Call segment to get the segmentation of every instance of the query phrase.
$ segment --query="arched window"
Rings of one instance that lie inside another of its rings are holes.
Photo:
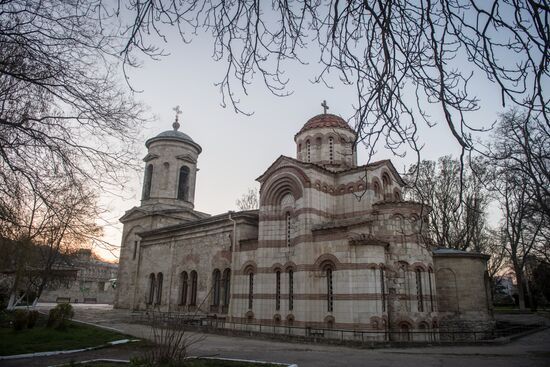
[[[428,273],[429,292],[430,302],[430,311],[433,312],[434,312],[434,306],[433,295],[432,286],[433,270],[429,268]]]
[[[391,181],[388,175],[386,174],[388,173],[384,173],[382,176],[382,181],[384,188],[385,188],[391,184]]]
[[[309,140],[307,140],[306,143],[306,161],[309,162],[311,161],[311,144]]]
[[[399,201],[401,200],[401,196],[399,192],[400,191],[395,191],[394,194],[394,199],[395,201]]]
[[[334,139],[331,137],[330,136],[328,140],[329,146],[329,163],[332,164],[334,159]]]
[[[134,241],[133,255],[132,259],[135,260],[136,258],[138,246],[138,241]]]
[[[197,273],[194,269],[190,274],[191,280],[191,288],[190,303],[189,301],[190,306],[196,306],[197,298]]]
[[[324,271],[326,276],[326,289],[327,311],[329,312],[333,312],[334,295],[333,294],[333,269],[332,265],[327,265],[324,267]]]
[[[285,226],[286,232],[285,230],[286,236],[286,246],[289,247],[290,247],[291,243],[291,217],[290,212],[286,212],[285,217]]]
[[[188,290],[188,275],[186,271],[183,271],[180,276],[181,283],[181,287],[179,304],[181,305],[185,305],[187,304]]]
[[[161,304],[162,297],[163,279],[163,275],[162,273],[158,273],[157,276],[157,283],[156,300],[156,304],[159,305]]]
[[[168,185],[169,178],[170,166],[168,162],[164,162],[163,164],[162,181],[162,189],[166,189]]]
[[[149,291],[147,304],[153,304],[154,300],[156,284],[156,278],[154,273],[151,273],[149,276]]]
[[[382,312],[385,312],[386,310],[386,299],[385,272],[383,267],[380,267],[380,280],[381,296],[382,308]]]
[[[422,270],[420,269],[416,269],[416,287],[417,293],[418,307],[418,311],[423,313],[424,309],[423,291],[422,284]]]
[[[254,280],[254,276],[253,272],[250,272],[249,275],[249,283],[248,302],[248,308],[251,310],[253,307],[253,296]]]
[[[177,199],[180,200],[188,200],[189,182],[189,169],[187,166],[183,166],[180,168],[179,175],[178,186]]]
[[[224,270],[223,275],[223,306],[228,306],[230,302],[230,284],[231,270],[228,268]]]
[[[145,172],[144,186],[143,187],[142,200],[148,200],[150,197],[151,190],[152,184],[153,168],[153,164],[149,164],[146,169]]]
[[[219,306],[220,302],[220,277],[221,275],[219,270],[215,269],[213,273],[213,277],[212,284],[213,289],[212,292],[213,292],[212,303],[213,306]]]
[[[398,324],[400,335],[399,333],[399,337],[400,341],[410,341],[410,329],[411,329],[410,325],[406,322],[402,322]]]
[[[289,286],[288,293],[288,307],[289,311],[292,311],[293,309],[294,293],[294,288],[293,286],[294,282],[293,275],[293,271],[291,268],[288,272],[288,282],[289,280],[288,288]]]
[[[374,182],[373,186],[373,190],[374,192],[375,198],[379,198],[380,196],[380,186],[378,182],[376,182],[378,181]]]
[[[387,194],[391,194],[391,192],[389,191],[391,183],[391,180],[389,176],[385,171],[382,176],[382,184],[383,188],[384,198],[385,200]]]
[[[276,309],[278,311],[280,310],[281,296],[281,283],[280,285],[281,279],[281,273],[278,269],[278,271],[276,271],[276,293],[275,297]]]

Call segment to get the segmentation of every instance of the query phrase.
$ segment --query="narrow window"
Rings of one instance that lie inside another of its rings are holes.
[[[163,275],[162,273],[158,273],[157,278],[157,285],[156,300],[156,304],[159,305],[161,304],[162,297],[163,279]]]
[[[429,288],[430,304],[430,308],[431,312],[434,312],[433,292],[432,289],[432,271],[430,268],[428,272]]]
[[[418,311],[423,313],[424,309],[422,282],[422,272],[419,268],[416,271],[416,285],[417,291],[418,307]]]
[[[215,306],[219,306],[220,302],[220,271],[216,268],[213,273],[213,300],[212,305]]]
[[[170,166],[168,162],[164,162],[166,163],[163,163],[163,170],[162,185],[162,189],[166,189],[168,185],[170,169]]]
[[[187,272],[183,271],[181,274],[181,289],[179,305],[185,305],[187,304],[188,290],[188,276]]]
[[[178,186],[177,199],[186,201],[188,200],[189,182],[189,168],[183,165],[180,169],[179,175]]]
[[[307,141],[306,142],[306,161],[309,162],[311,161],[311,145],[309,140]]]
[[[137,253],[138,241],[134,241],[133,256],[133,260],[137,259],[136,258]]]
[[[153,165],[149,164],[146,169],[145,174],[144,186],[143,189],[142,200],[148,200],[150,197],[152,183],[153,169]]]
[[[254,275],[255,274],[251,273],[249,275],[249,285],[248,304],[248,308],[251,309],[253,308],[253,295],[254,279]]]
[[[331,136],[329,139],[329,163],[331,164],[333,163],[334,153],[334,140]]]
[[[155,288],[156,283],[155,274],[153,273],[151,273],[149,277],[149,287],[148,304],[152,304],[154,302]]]
[[[382,308],[382,312],[385,312],[386,310],[386,305],[385,278],[384,270],[381,266],[380,271],[380,280],[381,296]]]
[[[333,271],[331,267],[327,267],[325,271],[326,272],[327,286],[327,295],[326,293],[327,299],[327,311],[329,312],[333,312],[333,303],[334,299],[333,292]]]
[[[190,306],[196,306],[197,296],[197,272],[193,270],[191,273],[191,289]]]
[[[225,269],[223,275],[223,290],[224,288],[223,304],[224,306],[228,306],[230,301],[230,273],[231,273],[230,269]]]
[[[286,246],[289,247],[290,247],[291,241],[291,217],[289,212],[286,212],[285,226],[286,228]]]
[[[294,294],[293,289],[293,270],[289,270],[288,274],[289,280],[288,300],[288,308],[291,312],[293,309]]]
[[[394,196],[394,200],[396,201],[400,201],[401,199],[400,193],[397,191],[395,191]]]
[[[380,197],[380,184],[379,186],[378,182],[374,182],[373,187],[375,197],[378,198]]]
[[[280,310],[281,296],[280,287],[281,273],[282,272],[278,271],[276,273],[276,295],[275,299],[276,303],[276,310],[278,311]]]

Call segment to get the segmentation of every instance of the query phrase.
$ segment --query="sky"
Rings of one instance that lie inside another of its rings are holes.
[[[279,155],[295,156],[294,136],[308,119],[322,112],[321,102],[325,99],[329,107],[329,112],[347,119],[353,115],[355,96],[354,88],[335,82],[331,88],[324,85],[311,83],[317,69],[314,62],[309,65],[292,65],[285,69],[289,82],[288,90],[294,92],[288,97],[275,97],[262,84],[260,78],[256,78],[247,95],[240,95],[241,107],[253,115],[249,116],[236,113],[232,106],[222,107],[222,97],[215,83],[221,80],[225,72],[224,64],[212,60],[212,39],[206,36],[199,36],[190,44],[185,44],[172,34],[164,46],[169,55],[157,61],[143,58],[143,66],[129,72],[131,86],[142,91],[134,96],[144,103],[155,118],[145,125],[141,135],[141,149],[134,160],[144,168],[143,158],[147,153],[144,143],[146,139],[166,130],[171,130],[175,115],[173,109],[178,104],[183,112],[180,117],[181,131],[191,136],[204,149],[198,159],[198,171],[194,209],[211,214],[217,214],[236,209],[235,201],[251,188],[258,188],[257,179]],[[107,209],[104,239],[109,243],[120,245],[122,227],[118,220],[126,210],[139,205],[143,174],[141,170],[129,173],[130,179],[123,191],[113,194],[102,193],[101,202]],[[436,159],[441,156],[450,154],[458,156],[460,147],[453,139],[445,124],[441,123],[434,127],[421,126],[422,159]],[[488,83],[479,82],[476,89],[482,101],[480,110],[473,116],[478,126],[488,126],[496,120],[501,111],[498,88]],[[408,154],[404,157],[395,157],[381,145],[372,159],[391,159],[399,172],[404,172],[406,168],[416,161],[415,154]],[[368,158],[365,150],[359,147],[358,164],[364,164]],[[98,255],[110,260],[115,259],[114,255],[97,248]],[[432,113],[437,120],[438,110],[435,106]]]

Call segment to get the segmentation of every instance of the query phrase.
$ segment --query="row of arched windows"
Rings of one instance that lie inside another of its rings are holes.
[[[400,191],[396,190],[391,194],[391,179],[387,172],[382,173],[382,188],[379,183],[376,179],[373,183],[373,189],[375,198],[379,198],[381,197],[386,198],[391,195],[393,200],[397,201],[401,200],[401,196]]]
[[[197,300],[198,278],[198,273],[194,270],[189,274],[185,271],[180,272],[180,287],[179,300],[178,304],[183,305],[196,306]]]
[[[326,312],[334,312],[334,274],[335,268],[332,263],[326,263],[322,268],[323,275],[326,280],[325,290],[326,304]],[[418,311],[422,312],[426,311],[426,307],[424,299],[425,293],[423,282],[423,270],[419,268],[415,269],[416,285],[416,294],[418,302]],[[281,270],[275,271],[275,308],[278,312],[281,308]],[[379,270],[381,299],[382,311],[385,312],[387,307],[386,302],[385,270],[382,266]],[[294,281],[293,270],[288,270],[288,311],[293,310],[294,290]],[[248,307],[251,311],[253,307],[254,295],[254,273],[250,269],[247,273],[249,282],[248,287]],[[432,287],[432,270],[428,270],[428,288],[430,300],[430,311],[434,312],[434,307]]]
[[[193,270],[189,274],[185,271],[180,272],[180,282],[178,304],[183,306],[187,305],[192,306],[197,306],[198,275],[197,271]],[[215,269],[213,273],[212,296],[212,306],[219,306],[221,301],[223,306],[228,306],[230,301],[230,282],[231,270],[228,268],[224,270],[222,277],[220,270]],[[149,276],[147,303],[153,305],[160,305],[162,299],[163,277],[163,273],[151,273]]]
[[[294,281],[293,270],[289,269],[287,273],[288,275],[288,310],[291,311],[293,310],[294,298]],[[281,271],[277,269],[276,274],[276,293],[275,302],[276,310],[279,311],[281,307]]]
[[[189,186],[189,175],[190,169],[186,166],[182,166],[179,171],[178,182],[177,199],[186,201],[188,200]],[[146,166],[145,174],[144,185],[143,189],[142,200],[146,200],[150,199],[152,185],[153,173],[154,168],[152,163]],[[165,187],[168,181],[169,163],[165,162],[164,165],[164,179],[163,187]]]
[[[231,270],[227,267],[222,274],[218,268],[213,271],[212,282],[212,298],[211,306],[216,307],[220,306],[220,302],[222,306],[228,306],[230,301],[230,284]]]

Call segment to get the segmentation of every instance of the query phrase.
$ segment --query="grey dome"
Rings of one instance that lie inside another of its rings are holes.
[[[160,141],[167,141],[165,140],[177,141],[187,143],[197,148],[200,154],[202,149],[190,136],[182,132],[175,130],[169,130],[162,132],[156,136],[147,140],[145,144],[148,149],[153,142]]]

